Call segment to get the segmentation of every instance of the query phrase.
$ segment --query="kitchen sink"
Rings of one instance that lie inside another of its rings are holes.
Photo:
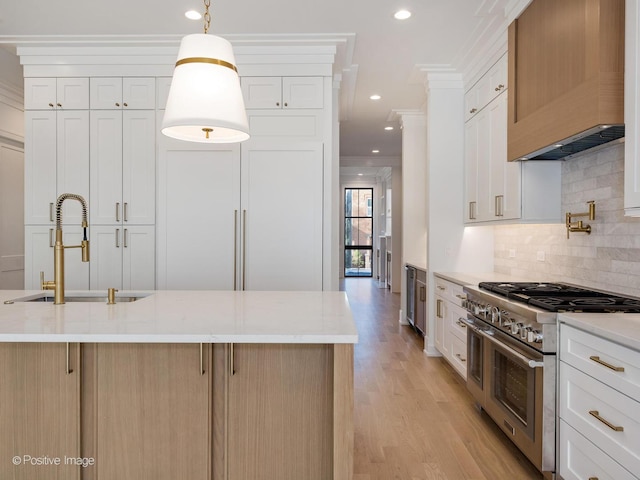
[[[102,303],[107,303],[107,295],[93,293],[88,295],[80,294],[65,296],[65,302],[68,303],[87,302]],[[6,301],[5,303],[34,302],[53,303],[54,298],[52,293],[45,292],[41,294],[27,296]],[[120,296],[116,295],[115,300],[116,303],[121,303],[134,302],[147,296],[148,295],[138,295],[132,296],[126,295]]]

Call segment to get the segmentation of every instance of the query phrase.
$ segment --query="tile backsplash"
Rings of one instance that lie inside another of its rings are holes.
[[[562,281],[640,297],[640,218],[624,217],[623,201],[624,191],[624,145],[620,144],[562,162],[562,214],[588,212],[587,200],[596,200],[596,219],[592,222],[585,217],[581,219],[592,227],[591,235],[573,232],[568,240],[563,218],[562,224],[495,226],[495,272],[547,281]]]

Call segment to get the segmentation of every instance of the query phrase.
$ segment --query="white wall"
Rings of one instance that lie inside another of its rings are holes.
[[[593,153],[589,153],[564,161],[562,167],[562,212],[582,213],[587,211],[587,201],[596,200],[596,219],[592,221],[582,217],[583,222],[592,226],[592,234],[572,233],[567,240],[565,224],[495,226],[495,268],[496,272],[532,278],[544,281],[561,281],[640,297],[640,218],[625,217],[623,205],[624,179],[624,145],[616,145]],[[538,252],[543,252],[544,261],[538,261]]]

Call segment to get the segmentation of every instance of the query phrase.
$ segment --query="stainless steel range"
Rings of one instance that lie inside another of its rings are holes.
[[[483,282],[477,287],[465,286],[467,318],[462,320],[468,325],[467,387],[478,403],[507,435],[547,478],[553,478],[555,462],[556,377],[557,313],[562,312],[640,312],[640,300],[628,298],[566,284],[552,283],[529,283]]]

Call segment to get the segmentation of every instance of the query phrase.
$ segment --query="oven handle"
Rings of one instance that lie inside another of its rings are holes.
[[[491,335],[489,335],[485,332],[466,319],[461,317],[460,320],[462,320],[470,327],[476,332],[496,345],[505,350],[510,354],[523,362],[531,368],[536,368],[544,366],[543,362],[538,361],[528,358],[510,347],[504,343],[497,340]]]

